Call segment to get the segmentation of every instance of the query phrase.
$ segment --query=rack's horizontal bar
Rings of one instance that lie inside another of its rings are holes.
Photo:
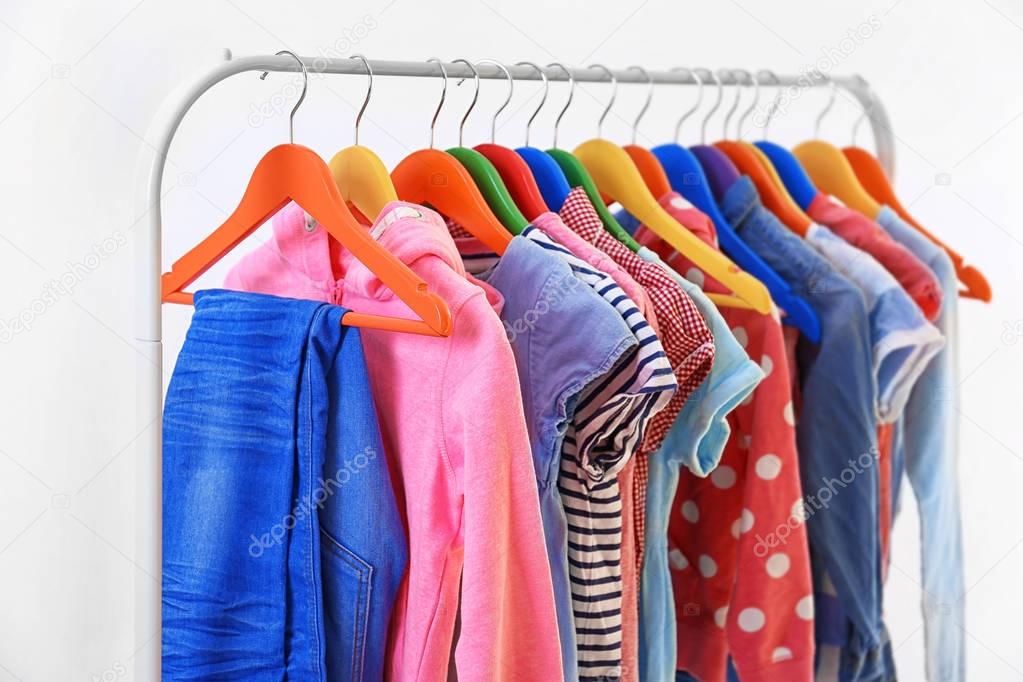
[[[761,85],[794,86],[806,87],[823,85],[832,80],[837,85],[849,88],[865,86],[865,81],[858,76],[841,76],[829,77],[816,71],[808,71],[802,74],[776,74],[761,70],[753,72]],[[441,77],[441,67],[435,62],[419,62],[384,60],[369,60],[374,76],[423,77]],[[650,79],[659,84],[696,85],[697,81],[687,68],[666,71],[650,70],[645,75],[637,69],[613,69],[614,78],[620,83],[648,83]],[[293,58],[284,55],[231,58],[236,71],[258,71],[297,72],[300,68]],[[309,73],[350,74],[366,74],[365,64],[359,59],[315,57],[301,57]],[[611,78],[603,68],[569,67],[573,79],[578,82],[610,82]],[[538,71],[531,66],[506,64],[513,80],[541,80]],[[473,78],[473,70],[463,63],[443,62],[444,69],[450,78]],[[488,79],[502,79],[506,77],[502,69],[490,63],[483,63],[476,67],[480,77]],[[568,81],[568,75],[560,66],[541,66],[550,81]],[[720,69],[715,71],[723,84],[734,85],[739,81],[738,74],[729,69]],[[712,81],[709,69],[701,68],[698,73],[708,85]],[[749,83],[744,74],[741,79]]]

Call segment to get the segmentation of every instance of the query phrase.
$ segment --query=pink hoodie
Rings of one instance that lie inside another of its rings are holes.
[[[450,305],[454,329],[448,338],[362,329],[364,348],[386,452],[409,534],[410,564],[396,604],[391,633],[390,680],[446,680],[458,618],[458,639],[453,660],[461,680],[562,680],[562,665],[553,595],[535,481],[514,358],[495,308],[502,300],[494,289],[467,279],[461,259],[439,215],[418,205],[394,202],[384,209],[371,231],[381,244],[421,276]],[[292,203],[273,219],[274,238],[246,257],[227,275],[226,288],[333,302],[356,311],[410,317],[410,311],[381,281]]]

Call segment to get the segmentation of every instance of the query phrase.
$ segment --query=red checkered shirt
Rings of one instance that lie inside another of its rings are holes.
[[[568,195],[559,213],[566,225],[607,254],[642,286],[652,301],[662,344],[679,386],[667,407],[652,418],[642,445],[636,456],[633,491],[634,520],[637,566],[642,562],[644,544],[646,495],[648,475],[648,455],[658,449],[686,401],[707,376],[712,366],[714,355],[713,337],[694,302],[661,266],[643,259],[605,230],[599,216],[582,188],[575,188]]]

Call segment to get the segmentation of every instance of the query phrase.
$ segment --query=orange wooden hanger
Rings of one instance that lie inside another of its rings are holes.
[[[400,198],[408,202],[428,205],[444,215],[454,220],[499,255],[503,254],[512,240],[512,236],[490,208],[468,171],[454,156],[433,148],[435,124],[445,101],[447,82],[447,73],[439,59],[433,58],[427,61],[438,62],[445,83],[441,99],[431,122],[429,148],[414,152],[401,161],[391,172],[391,178]]]
[[[724,139],[714,144],[734,163],[741,173],[750,177],[755,186],[763,204],[783,222],[790,230],[805,237],[813,221],[799,208],[783,188],[779,186],[775,180],[765,168],[762,160],[750,146],[738,141]],[[731,117],[737,108],[741,94],[741,85],[736,77],[736,96],[724,119],[724,137],[727,138],[728,127]],[[745,74],[754,85],[759,97],[759,84],[750,72],[739,69],[732,72],[736,74]],[[739,120],[740,134],[742,122],[750,110],[746,110]]]
[[[792,149],[793,153],[818,189],[837,198],[849,207],[872,219],[876,219],[881,207],[873,197],[864,189],[847,159],[837,147],[820,139],[819,135],[820,123],[833,106],[837,95],[837,86],[829,78],[830,98],[825,108],[817,117],[814,128],[814,139],[804,142]]]
[[[862,148],[851,146],[842,149],[843,154],[852,167],[859,181],[870,195],[879,202],[888,206],[898,213],[901,218],[912,225],[932,242],[944,250],[953,262],[958,278],[966,287],[959,292],[961,297],[990,302],[992,297],[991,287],[984,275],[974,267],[966,264],[963,257],[922,226],[919,222],[912,217],[897,198],[887,175],[874,155]]]
[[[662,165],[653,152],[644,147],[637,145],[638,129],[640,122],[650,106],[652,100],[654,85],[653,81],[642,67],[632,65],[629,69],[638,71],[648,80],[648,88],[647,97],[632,126],[632,143],[622,147],[634,164],[639,172],[641,177],[653,196],[659,200],[664,196],[672,191],[669,179]]]
[[[345,205],[328,167],[314,151],[292,142],[272,148],[257,165],[239,205],[225,222],[173,264],[170,271],[162,275],[162,301],[189,304],[193,302],[192,294],[182,291],[290,201],[294,201],[305,210],[332,236],[381,279],[420,319],[409,319],[354,312],[346,313],[342,319],[343,325],[447,337],[451,328],[451,314],[446,302],[436,294],[429,291],[427,283],[377,242],[355,219]],[[291,114],[290,125],[292,140],[294,114],[307,92],[305,88]],[[287,54],[302,62],[294,53],[283,51],[276,54]],[[307,74],[303,63],[302,70],[307,83]]]

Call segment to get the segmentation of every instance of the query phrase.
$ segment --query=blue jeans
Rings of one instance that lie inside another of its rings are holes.
[[[408,559],[406,540],[382,447],[358,331],[339,325],[346,310],[321,303],[215,290],[196,293],[195,312],[168,390],[163,423],[163,680],[382,680],[390,612]]]

